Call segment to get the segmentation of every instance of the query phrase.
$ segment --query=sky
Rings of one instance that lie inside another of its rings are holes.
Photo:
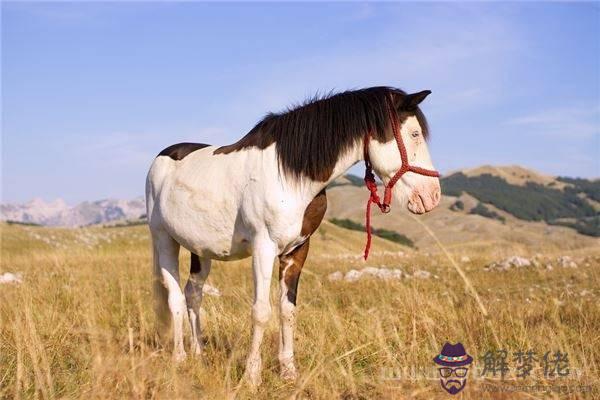
[[[51,200],[62,197],[69,203],[106,198],[131,198],[143,195],[146,173],[155,155],[167,145],[182,141],[229,144],[241,137],[268,111],[279,111],[316,93],[381,85],[395,86],[410,92],[433,90],[422,106],[431,127],[430,149],[435,166],[443,173],[484,164],[503,165],[517,164],[557,176],[600,177],[600,3],[447,3],[208,3],[108,2],[80,3],[2,2],[2,202],[23,202],[35,197]],[[350,172],[363,174],[358,165]]]

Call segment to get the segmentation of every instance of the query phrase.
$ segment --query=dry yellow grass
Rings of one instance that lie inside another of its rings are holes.
[[[180,365],[172,365],[169,345],[162,347],[155,336],[151,294],[150,255],[146,227],[113,228],[55,229],[2,225],[1,272],[23,272],[22,285],[0,285],[0,398],[291,398],[448,398],[436,379],[415,378],[393,379],[408,369],[431,371],[433,359],[445,341],[461,341],[477,361],[462,398],[489,398],[493,395],[481,391],[484,381],[476,378],[481,354],[500,345],[511,351],[533,348],[540,352],[559,349],[568,353],[571,369],[581,374],[558,382],[592,385],[597,394],[600,373],[599,252],[590,248],[559,252],[553,247],[551,256],[569,254],[583,261],[578,269],[522,269],[505,272],[484,272],[482,267],[497,253],[486,244],[451,248],[451,255],[469,255],[472,260],[461,265],[490,315],[486,323],[477,304],[446,257],[432,248],[416,252],[405,249],[406,256],[375,255],[367,262],[334,256],[361,252],[365,237],[325,223],[315,235],[314,245],[300,282],[296,342],[297,362],[301,376],[297,383],[283,383],[278,376],[276,315],[272,320],[263,345],[263,384],[255,395],[239,384],[250,339],[250,309],[252,282],[248,261],[215,264],[208,282],[221,289],[222,297],[205,296],[205,357],[201,360],[191,358]],[[427,270],[440,278],[395,281],[363,280],[356,282],[329,282],[326,278],[331,271],[361,268],[367,265]],[[372,251],[400,251],[402,247],[377,239]],[[182,282],[187,278],[188,253],[182,251]],[[543,396],[506,393],[503,398]],[[277,288],[274,281],[272,298],[275,305]],[[567,397],[586,397],[578,393]]]

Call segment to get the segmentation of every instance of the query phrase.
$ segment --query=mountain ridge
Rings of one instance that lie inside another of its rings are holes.
[[[25,203],[9,203],[0,205],[0,218],[5,221],[48,226],[54,226],[75,227],[106,223],[125,220],[137,220],[146,215],[145,200],[141,196],[131,200],[113,199],[105,199],[93,201],[84,201],[70,207],[65,201],[60,198],[47,202],[39,198],[35,198]]]
[[[441,178],[445,204],[449,204],[447,208],[455,214],[465,216],[476,215],[505,224],[517,221],[542,221],[548,224],[565,226],[590,236],[600,236],[598,224],[600,207],[600,181],[577,178],[556,177],[516,165],[504,166],[484,165],[455,171]],[[0,204],[0,216],[2,220],[20,223],[72,227],[114,223],[120,221],[139,220],[145,216],[145,202],[141,196],[131,200],[109,199],[85,201],[69,207],[61,198],[48,202],[38,198],[19,204]],[[353,175],[343,175],[329,186],[328,192],[353,193],[349,188],[363,187],[363,179]],[[333,201],[347,203],[348,199],[343,196],[331,195],[330,208],[337,209]],[[354,195],[362,208],[362,190]],[[345,218],[349,216],[335,213],[332,218]],[[361,222],[357,215],[356,222]]]

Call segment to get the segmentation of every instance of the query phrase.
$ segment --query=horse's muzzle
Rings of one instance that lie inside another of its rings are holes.
[[[441,199],[441,190],[438,182],[434,185],[427,187],[427,189],[423,188],[415,189],[410,196],[408,201],[407,208],[412,212],[416,214],[422,214],[430,211],[434,209],[439,203]]]

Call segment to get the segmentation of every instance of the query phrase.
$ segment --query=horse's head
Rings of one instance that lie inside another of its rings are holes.
[[[427,90],[421,92],[410,94],[393,93],[393,103],[398,119],[400,134],[406,150],[409,165],[430,170],[434,170],[426,140],[428,136],[427,121],[418,106],[431,92]],[[415,214],[421,214],[430,211],[438,205],[441,197],[441,191],[438,177],[427,176],[409,171],[402,175],[400,179],[393,187],[393,195],[402,205]],[[386,185],[402,167],[402,160],[398,145],[392,128],[388,126],[389,134],[384,135],[386,139],[382,142],[374,138],[369,142],[369,157],[375,172]]]

